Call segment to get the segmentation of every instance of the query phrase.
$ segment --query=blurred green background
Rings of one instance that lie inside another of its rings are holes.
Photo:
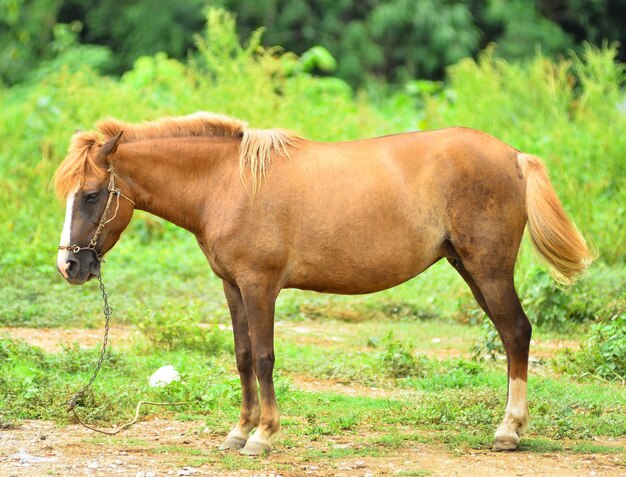
[[[105,73],[118,75],[131,68],[138,57],[163,52],[172,58],[183,59],[197,55],[193,36],[203,30],[206,7],[222,7],[236,14],[239,37],[245,39],[260,26],[264,27],[263,43],[266,47],[276,45],[300,55],[319,44],[339,60],[334,74],[356,87],[373,80],[400,82],[415,78],[442,79],[448,66],[466,57],[475,56],[491,42],[498,43],[498,56],[508,60],[521,60],[540,52],[549,57],[580,49],[583,40],[599,46],[605,40],[623,42],[626,38],[626,0],[384,0],[380,1],[338,0],[293,1],[285,0],[185,0],[176,2],[111,0],[0,0],[0,79],[10,85],[32,77],[42,62],[82,53],[81,60]],[[319,62],[319,71],[335,70],[333,63]],[[620,51],[619,58],[624,61],[626,53]]]

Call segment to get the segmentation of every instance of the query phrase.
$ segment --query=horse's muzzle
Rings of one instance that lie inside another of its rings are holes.
[[[64,264],[57,265],[58,270],[69,283],[75,285],[80,285],[94,278],[98,278],[100,275],[100,270],[101,266],[100,262],[91,251],[86,250],[75,253],[70,253]]]

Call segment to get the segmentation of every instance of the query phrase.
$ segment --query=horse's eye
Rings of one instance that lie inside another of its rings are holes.
[[[87,203],[94,203],[98,200],[99,194],[99,192],[92,192],[94,193],[89,193],[85,195],[84,200]]]

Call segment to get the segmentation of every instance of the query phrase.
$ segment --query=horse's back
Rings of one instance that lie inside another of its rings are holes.
[[[339,293],[367,293],[391,287],[414,277],[446,254],[451,240],[461,244],[466,240],[473,242],[503,221],[502,210],[517,208],[512,215],[520,218],[523,230],[523,191],[516,171],[515,150],[487,135],[463,128],[456,128],[429,132],[410,133],[345,143],[321,143],[302,141],[291,150],[290,158],[277,159],[250,207],[242,206],[247,199],[242,199],[241,213],[229,228],[237,231],[242,243],[254,243],[256,247],[232,250],[233,256],[245,255],[248,261],[271,264],[271,270],[282,270],[284,286]]]

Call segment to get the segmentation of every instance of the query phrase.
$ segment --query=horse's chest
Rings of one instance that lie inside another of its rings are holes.
[[[198,244],[206,258],[212,271],[221,279],[228,279],[228,274],[225,268],[221,263],[216,253],[209,247],[205,243],[202,239],[197,238]]]

